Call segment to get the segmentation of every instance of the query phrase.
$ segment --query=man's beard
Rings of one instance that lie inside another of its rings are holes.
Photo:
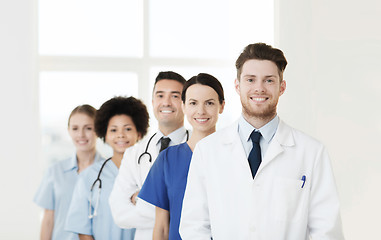
[[[255,118],[261,120],[271,120],[276,114],[277,106],[277,102],[271,104],[266,106],[266,108],[259,110],[253,110],[253,108],[248,102],[244,102],[241,100],[243,114],[248,117],[251,118]]]

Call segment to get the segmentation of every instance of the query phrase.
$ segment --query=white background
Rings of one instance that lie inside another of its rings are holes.
[[[342,205],[342,217],[346,239],[377,239],[381,212],[381,195],[379,185],[381,181],[381,114],[379,104],[381,100],[381,83],[380,79],[381,53],[380,11],[381,4],[374,0],[350,1],[338,0],[334,1],[320,0],[299,1],[295,0],[282,1],[276,0],[276,18],[275,45],[284,51],[289,62],[285,75],[288,86],[286,92],[280,99],[279,114],[283,120],[315,137],[325,143],[331,156]],[[0,122],[2,136],[0,142],[1,158],[0,181],[2,185],[0,201],[0,239],[38,239],[40,209],[31,202],[41,178],[44,164],[41,159],[39,121],[37,73],[37,6],[35,0],[0,1],[0,106],[2,111]],[[245,6],[234,6],[238,11]]]

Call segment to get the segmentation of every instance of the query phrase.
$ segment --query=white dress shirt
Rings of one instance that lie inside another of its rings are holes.
[[[331,239],[340,240],[344,239],[341,226],[338,196],[328,154],[322,143],[280,121],[277,130],[265,153],[257,173],[253,179],[245,150],[241,142],[237,122],[204,138],[196,145],[190,165],[180,221],[180,234],[183,240],[204,240],[209,239],[222,240],[241,239],[286,240]]]
[[[251,124],[246,121],[242,115],[241,116],[238,121],[238,132],[247,157],[248,157],[250,152],[252,148],[252,142],[250,138],[250,136],[253,130],[256,130],[260,132],[262,136],[260,140],[261,154],[263,159],[268,147],[276,132],[279,122],[279,117],[275,116],[272,120],[265,125],[259,129],[254,128]]]

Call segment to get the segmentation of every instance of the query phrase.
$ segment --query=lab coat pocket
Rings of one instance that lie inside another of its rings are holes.
[[[272,195],[272,201],[273,215],[276,220],[287,221],[299,221],[302,215],[305,210],[305,205],[307,194],[307,188],[304,186],[302,189],[303,182],[304,181],[300,180],[278,177],[274,179],[274,183]]]

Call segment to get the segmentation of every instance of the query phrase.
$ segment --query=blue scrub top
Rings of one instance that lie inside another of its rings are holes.
[[[181,239],[179,232],[179,227],[182,208],[182,204],[186,186],[189,167],[192,155],[192,152],[187,143],[182,144],[170,147],[160,153],[157,159],[153,165],[138,196],[140,198],[156,206],[169,211],[170,215],[169,240]]]
[[[115,179],[118,173],[118,169],[114,163],[110,160],[105,165],[100,176],[102,183],[102,187],[99,196],[99,203],[96,216],[90,220],[89,215],[89,206],[91,193],[90,189],[97,177],[103,163],[97,163],[85,170],[81,175],[75,187],[72,199],[66,221],[65,230],[78,234],[92,235],[95,240],[111,239],[114,240],[134,240],[135,229],[120,229],[114,222],[111,213],[108,200],[114,184]],[[93,213],[98,196],[99,182],[94,186],[91,202],[91,213]]]
[[[64,230],[64,226],[67,214],[72,197],[73,190],[78,178],[79,178],[78,169],[76,154],[75,154],[70,158],[56,163],[48,169],[34,197],[34,202],[42,208],[50,210],[54,210],[54,226],[52,236],[52,240],[56,240],[79,239],[78,236]],[[100,156],[100,154],[96,153],[94,163],[99,162],[103,162],[104,158]]]

